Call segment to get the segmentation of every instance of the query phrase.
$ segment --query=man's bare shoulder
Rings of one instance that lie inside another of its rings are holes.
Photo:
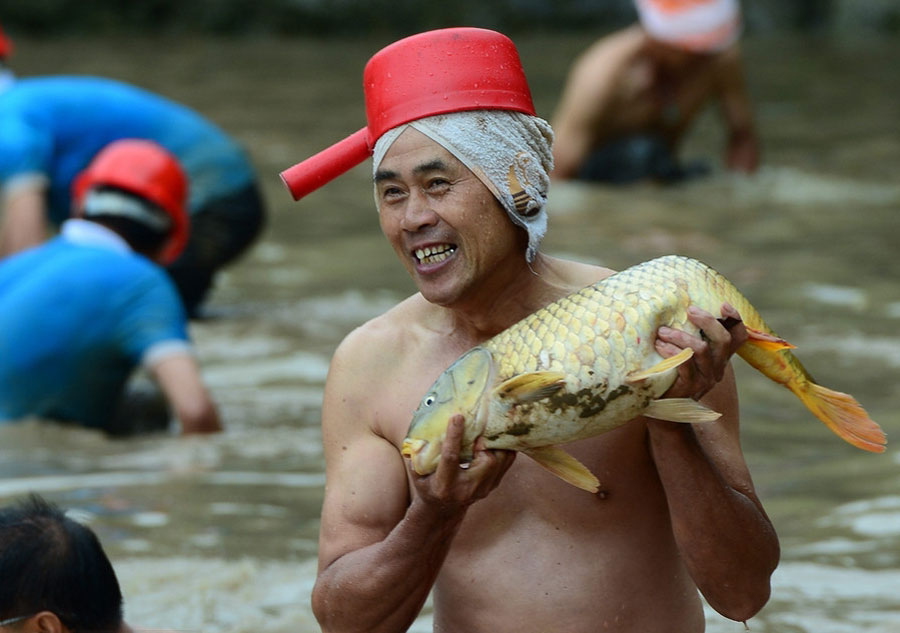
[[[584,71],[597,71],[604,69],[608,72],[615,70],[621,70],[632,61],[636,59],[644,48],[647,39],[646,34],[640,26],[635,25],[612,33],[599,39],[584,51],[579,58],[577,65]]]
[[[609,268],[596,264],[548,256],[544,256],[544,263],[551,275],[560,280],[560,284],[574,292],[586,286],[597,282],[617,272]]]
[[[335,356],[354,360],[355,364],[365,365],[374,362],[383,357],[386,349],[396,354],[409,340],[419,325],[427,319],[429,304],[417,293],[407,298],[380,315],[371,319],[351,331],[338,346]]]

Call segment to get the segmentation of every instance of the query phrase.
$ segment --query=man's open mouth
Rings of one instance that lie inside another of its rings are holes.
[[[435,264],[444,261],[458,248],[454,245],[450,244],[441,244],[418,249],[413,253],[419,264]]]

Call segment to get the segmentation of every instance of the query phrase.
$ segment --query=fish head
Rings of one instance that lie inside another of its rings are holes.
[[[414,470],[422,476],[436,470],[450,418],[455,414],[462,414],[467,422],[461,455],[471,454],[471,446],[480,430],[477,426],[483,395],[486,391],[493,372],[493,361],[489,351],[481,347],[475,347],[461,356],[440,375],[422,399],[414,413],[408,432],[401,449],[402,454],[410,459]]]

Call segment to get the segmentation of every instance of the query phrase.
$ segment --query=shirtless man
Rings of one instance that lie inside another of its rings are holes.
[[[323,430],[327,480],[320,533],[319,571],[311,602],[323,631],[399,632],[408,629],[434,588],[434,630],[473,633],[617,630],[690,633],[704,630],[704,616],[698,588],[717,611],[737,621],[751,618],[769,598],[769,578],[780,556],[777,538],[756,494],[740,448],[735,383],[727,360],[747,336],[742,324],[728,330],[711,314],[695,310],[690,319],[707,333],[707,341],[661,327],[656,348],[666,356],[693,347],[695,360],[682,368],[668,395],[696,397],[724,414],[719,422],[701,428],[640,418],[606,435],[567,445],[567,449],[599,477],[603,489],[593,496],[550,475],[530,460],[502,451],[476,450],[472,463],[460,467],[459,449],[464,421],[459,414],[452,419],[436,473],[419,477],[399,453],[413,410],[438,375],[462,353],[552,301],[611,274],[611,270],[548,256],[537,250],[544,232],[551,160],[549,125],[525,106],[518,111],[482,110],[434,114],[374,134],[374,181],[381,228],[420,291],[351,333],[336,350],[325,388]],[[464,56],[465,36],[438,41],[436,46]],[[502,54],[476,62],[501,65]],[[723,305],[722,315],[740,316]]]
[[[685,177],[687,171],[677,161],[677,150],[698,113],[711,101],[719,101],[727,131],[726,166],[734,171],[753,172],[759,164],[759,151],[752,110],[746,91],[738,46],[739,20],[737,0],[706,0],[687,2],[676,0],[637,0],[640,23],[597,41],[573,65],[552,122],[555,133],[553,178],[586,180],[621,183],[648,178],[671,182]]]

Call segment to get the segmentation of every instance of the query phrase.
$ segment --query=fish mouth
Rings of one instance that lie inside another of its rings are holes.
[[[407,438],[403,442],[401,449],[401,454],[405,457],[410,459],[414,471],[420,475],[426,475],[432,473],[434,468],[429,469],[423,462],[423,451],[430,442],[422,439],[411,439]]]
[[[457,251],[457,245],[448,243],[441,243],[414,249],[411,254],[415,261],[420,265],[432,265],[440,263],[444,261]]]
[[[401,449],[401,453],[404,457],[411,458],[415,457],[424,447],[428,443],[424,440],[420,439],[404,439]]]

